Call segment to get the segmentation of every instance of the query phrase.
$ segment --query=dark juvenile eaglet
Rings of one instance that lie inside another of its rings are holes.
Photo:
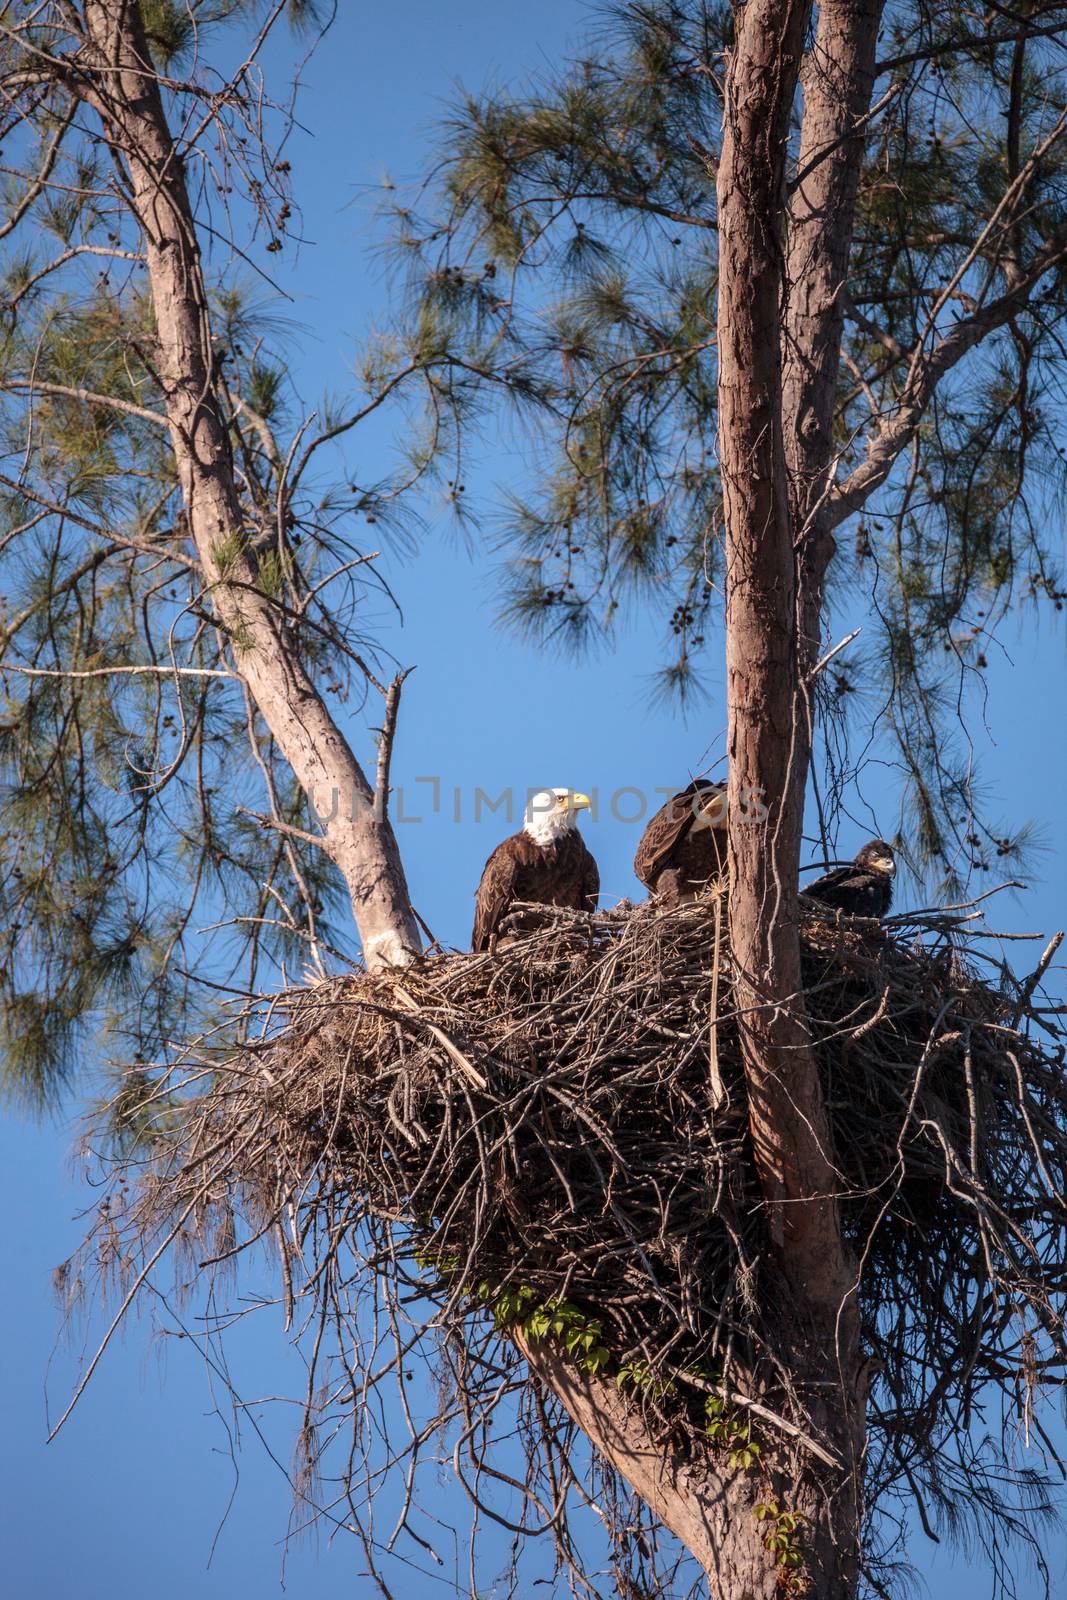
[[[516,902],[535,902],[586,911],[596,910],[600,885],[597,864],[577,830],[577,813],[591,806],[587,796],[560,787],[539,791],[531,797],[522,831],[504,840],[491,854],[485,866],[477,893],[471,949],[478,952],[492,948],[501,924]],[[521,930],[509,927],[508,934]]]
[[[725,787],[703,779],[697,779],[671,798],[650,820],[639,843],[634,862],[635,873],[642,883],[670,905],[693,899],[710,882],[724,875],[726,868],[727,812]]]
[[[892,899],[892,882],[896,867],[893,851],[885,841],[873,840],[861,848],[850,865],[837,868],[814,881],[801,891],[802,895],[849,914],[881,918],[889,911]]]

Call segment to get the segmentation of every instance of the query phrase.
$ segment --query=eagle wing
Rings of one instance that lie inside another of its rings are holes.
[[[581,884],[582,910],[596,911],[598,903],[600,883],[598,866],[594,856],[583,843],[584,856],[582,862]]]
[[[856,863],[835,869],[817,879],[800,892],[803,896],[844,911],[849,914],[883,917],[889,909],[892,897],[891,883],[887,875],[868,870]]]
[[[634,873],[645,886],[654,892],[659,875],[670,864],[677,846],[692,827],[695,820],[693,797],[705,791],[722,792],[719,787],[704,780],[695,780],[686,789],[673,796],[650,820],[641,838],[634,860]]]
[[[487,949],[500,924],[516,897],[516,887],[520,864],[511,838],[497,846],[486,862],[475,898],[475,916],[471,940],[472,950],[477,952]]]
[[[858,869],[851,864],[831,870],[806,886],[799,892],[804,896],[823,900],[827,891],[831,892],[827,903],[835,904],[838,898],[836,891],[850,887],[852,880],[856,877]]]

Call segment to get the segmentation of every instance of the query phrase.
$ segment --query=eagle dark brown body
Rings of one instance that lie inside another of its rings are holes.
[[[674,796],[651,818],[640,841],[634,860],[634,870],[641,882],[669,904],[693,898],[710,882],[722,876],[726,869],[726,789],[721,786],[699,778]]]
[[[474,952],[488,949],[502,922],[514,903],[528,901],[581,910],[596,910],[599,892],[599,873],[595,860],[576,829],[571,829],[552,842],[541,843],[525,831],[505,839],[488,858],[477,893],[472,945]]]
[[[819,878],[802,890],[802,895],[849,914],[875,918],[885,917],[892,903],[892,885],[895,863],[891,847],[883,841],[875,840],[862,847],[851,864],[837,868]]]

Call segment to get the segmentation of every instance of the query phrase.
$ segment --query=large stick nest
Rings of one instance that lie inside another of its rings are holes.
[[[194,1216],[202,1242],[209,1217],[243,1215],[237,1240],[282,1221],[286,1260],[320,1288],[345,1276],[342,1245],[364,1231],[357,1273],[436,1306],[438,1322],[462,1330],[504,1290],[524,1287],[531,1303],[570,1303],[596,1319],[611,1360],[676,1373],[775,1370],[782,1378],[774,1403],[805,1427],[803,1404],[788,1388],[788,1310],[779,1305],[750,1145],[723,902],[713,897],[669,913],[651,904],[590,916],[561,912],[490,955],[445,955],[394,975],[349,975],[281,996],[261,1037],[201,1075],[153,1179],[140,1187],[139,1220]],[[961,1443],[991,1381],[1027,1410],[1033,1389],[1065,1365],[1067,1094],[1061,1056],[1034,984],[1018,986],[994,958],[961,954],[963,918],[926,916],[883,926],[808,908],[802,930],[805,998],[832,1125],[843,1224],[862,1268],[860,1295],[867,1347],[874,1363],[872,1477],[937,1487]]]

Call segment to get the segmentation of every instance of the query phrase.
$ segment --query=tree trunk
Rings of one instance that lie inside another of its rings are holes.
[[[230,443],[216,388],[210,320],[197,236],[180,155],[173,141],[147,46],[138,0],[88,0],[85,9],[87,43],[71,86],[100,117],[106,139],[128,178],[127,200],[143,236],[158,339],[158,362],[174,453],[192,537],[219,625],[228,637],[235,667],[306,794],[329,818],[324,822],[326,847],[346,879],[368,967],[407,963],[419,954],[421,942],[384,796],[377,796],[290,640],[285,617],[260,590],[233,474]]]
[[[570,1417],[609,1463],[704,1568],[715,1600],[776,1600],[789,1591],[819,1600],[843,1600],[854,1591],[858,1573],[851,1472],[827,1467],[804,1440],[788,1438],[769,1425],[761,1428],[759,1464],[748,1469],[731,1466],[727,1451],[706,1450],[702,1455],[648,1427],[637,1400],[620,1392],[614,1380],[590,1374],[549,1341],[533,1343],[517,1328],[511,1335],[533,1375],[561,1402]],[[774,1526],[756,1515],[757,1507],[772,1502],[807,1519],[793,1537],[800,1565],[783,1569],[767,1543]],[[822,1433],[840,1431],[821,1400],[811,1406],[813,1428]],[[793,1591],[784,1588],[790,1575],[796,1580]]]
[[[781,335],[783,367],[783,433],[797,563],[800,678],[810,745],[812,670],[819,657],[824,578],[835,549],[826,495],[833,476],[833,429],[856,201],[864,151],[863,126],[871,104],[878,36],[884,0],[829,0],[819,6],[816,36],[802,68],[804,111],[794,192],[789,217],[785,263],[787,300]]]
[[[689,1460],[682,1450],[653,1436],[633,1399],[623,1395],[612,1380],[591,1375],[549,1343],[532,1344],[519,1331],[511,1335],[535,1377],[555,1395],[575,1423],[660,1520],[682,1542],[707,1573],[712,1594],[724,1600],[774,1600],[779,1593],[779,1572],[764,1545],[765,1527],[754,1515],[754,1507],[771,1494],[763,1472],[716,1472],[711,1463]]]
[[[789,347],[792,329],[786,322],[786,142],[810,10],[804,0],[754,0],[735,8],[735,43],[727,59],[724,139],[718,177],[719,240],[719,447],[725,506],[731,948],[743,981],[738,991],[752,1143],[777,1264],[795,1309],[794,1370],[817,1431],[845,1464],[837,1489],[813,1507],[811,1594],[842,1596],[852,1592],[857,1574],[865,1395],[855,1290],[856,1269],[842,1236],[829,1125],[806,1022],[797,924],[800,851],[811,733],[807,711],[808,629],[818,638],[818,610],[803,623],[794,556],[796,506],[808,500],[788,471],[797,454],[794,417],[787,447],[783,422],[782,343]],[[821,405],[836,380],[837,351],[825,349],[826,286],[836,268],[822,259],[822,242],[800,233],[794,249],[811,254],[799,269],[798,310],[819,325],[817,366],[797,374],[805,405]],[[810,494],[820,480],[814,472],[804,489]],[[823,442],[812,435],[812,458]]]

